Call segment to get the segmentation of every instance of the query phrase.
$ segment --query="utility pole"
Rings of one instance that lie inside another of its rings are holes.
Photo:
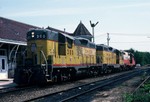
[[[109,47],[110,36],[109,38],[109,33],[107,33],[107,44]]]
[[[94,31],[94,27],[100,22],[98,22],[95,24],[91,22],[91,21],[90,19],[90,24],[92,28],[93,40],[93,42],[95,42]]]

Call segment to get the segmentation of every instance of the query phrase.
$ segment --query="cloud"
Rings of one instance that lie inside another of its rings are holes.
[[[52,9],[48,8],[50,9],[42,9],[30,11],[26,11],[16,12],[4,14],[5,16],[14,17],[32,17],[39,16],[37,17],[46,16],[54,16],[58,15],[56,16],[63,15],[77,15],[90,13],[87,11],[90,11],[90,8],[62,8]]]
[[[117,9],[138,7],[149,7],[150,5],[150,3],[134,3],[130,4],[122,4],[118,5],[102,6],[97,6],[99,5],[92,7],[93,6],[89,7],[83,7],[85,6],[80,7],[76,7],[56,8],[36,8],[36,10],[34,9],[35,10],[31,9],[27,9],[22,11],[21,10],[19,11],[15,11],[14,9],[13,13],[11,10],[7,12],[3,12],[2,16],[11,17],[36,17],[51,16],[59,16],[74,15],[82,15],[89,14],[89,16],[92,12],[93,14],[96,13],[97,15],[97,12],[101,11],[99,10],[104,11],[110,9]]]

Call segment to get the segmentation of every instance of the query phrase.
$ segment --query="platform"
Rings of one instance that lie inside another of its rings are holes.
[[[15,85],[17,84],[13,83],[13,79],[0,79],[0,89],[12,87],[17,86]]]

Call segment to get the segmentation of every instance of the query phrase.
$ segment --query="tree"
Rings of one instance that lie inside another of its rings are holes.
[[[126,50],[129,52],[134,54],[135,59],[136,63],[143,65],[141,66],[145,65],[150,64],[150,52],[145,52],[135,51],[135,50],[131,48],[132,49]]]

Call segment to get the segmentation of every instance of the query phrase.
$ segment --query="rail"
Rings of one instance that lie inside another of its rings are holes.
[[[132,94],[136,93],[139,88],[144,85],[144,83],[148,81],[150,78],[150,76],[149,76],[143,81],[142,82],[132,93]]]
[[[94,82],[79,86],[76,86],[76,87],[61,91],[53,93],[52,93],[38,97],[32,99],[26,100],[26,102],[31,101],[48,101],[63,102],[71,100],[90,92],[109,85],[112,84],[114,84],[116,82],[125,80],[130,79],[130,78],[140,74],[140,71],[134,71],[136,72],[132,72],[124,74],[110,78]]]

